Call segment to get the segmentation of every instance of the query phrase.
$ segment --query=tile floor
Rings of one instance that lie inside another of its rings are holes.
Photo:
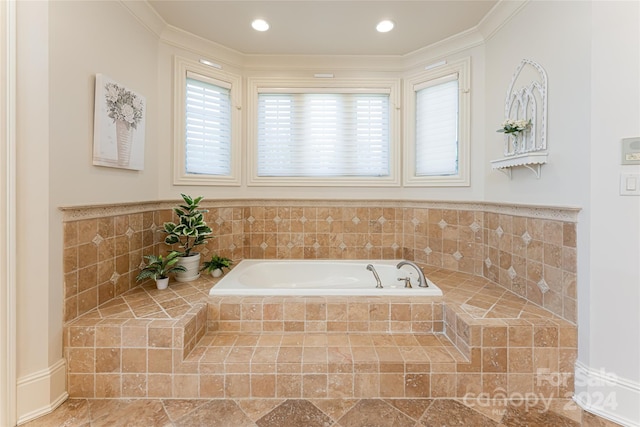
[[[53,426],[76,427],[118,426],[165,427],[250,427],[420,427],[441,426],[506,427],[511,426],[534,427],[613,427],[618,425],[581,410],[571,400],[559,399],[543,402],[521,401],[471,401],[447,399],[217,399],[142,399],[136,400],[114,399],[69,399],[52,413],[23,425],[29,427]]]

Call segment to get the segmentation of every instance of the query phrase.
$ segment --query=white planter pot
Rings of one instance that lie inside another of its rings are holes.
[[[199,270],[200,262],[200,253],[196,253],[186,257],[180,257],[177,264],[185,267],[186,271],[182,272],[176,272],[175,277],[178,282],[186,282],[195,280],[199,278],[200,274]]]
[[[158,290],[162,290],[167,289],[169,281],[169,278],[168,277],[164,278],[156,279],[156,285]]]
[[[221,276],[223,272],[222,271],[222,270],[218,268],[211,271],[211,275],[215,278],[217,278]]]

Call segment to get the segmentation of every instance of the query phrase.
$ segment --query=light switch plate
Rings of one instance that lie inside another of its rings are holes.
[[[620,195],[640,195],[640,174],[636,174],[622,173],[620,176]]]

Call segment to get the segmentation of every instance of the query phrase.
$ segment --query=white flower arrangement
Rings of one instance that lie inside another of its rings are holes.
[[[496,131],[508,134],[512,134],[524,131],[531,127],[531,120],[519,120],[507,119],[502,123],[501,128]]]
[[[144,106],[142,100],[132,92],[114,83],[107,83],[105,86],[106,92],[105,96],[109,112],[108,116],[113,119],[114,123],[119,119],[127,124],[127,129],[131,128],[136,129],[137,125],[143,117],[143,110]]]

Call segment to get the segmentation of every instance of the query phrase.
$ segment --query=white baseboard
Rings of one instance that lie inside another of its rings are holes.
[[[582,408],[605,419],[630,427],[640,427],[640,384],[607,372],[602,369],[593,369],[578,361],[575,365],[575,390],[574,401]]]
[[[18,425],[23,424],[40,416],[50,413],[64,402],[68,398],[68,394],[66,390],[66,360],[63,358],[48,368],[17,379],[17,415]]]

